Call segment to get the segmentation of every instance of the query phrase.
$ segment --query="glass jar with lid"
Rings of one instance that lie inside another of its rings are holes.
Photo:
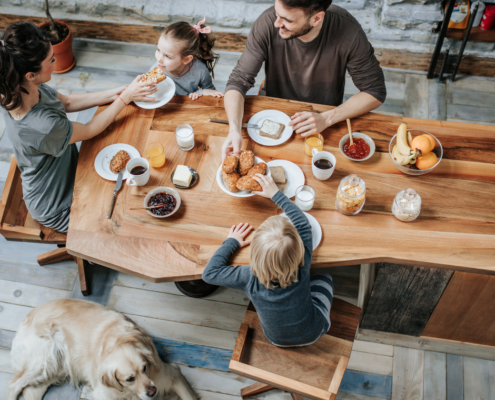
[[[355,215],[360,212],[365,202],[365,198],[366,186],[364,181],[357,175],[353,174],[343,178],[340,183],[336,197],[336,207],[343,215]]]
[[[414,220],[419,216],[421,208],[421,199],[415,190],[411,189],[407,189],[399,192],[395,198],[392,207],[392,212],[395,217],[399,220],[403,222],[410,222]]]

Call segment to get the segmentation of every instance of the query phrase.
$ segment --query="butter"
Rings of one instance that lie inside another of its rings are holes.
[[[183,165],[179,165],[176,170],[173,178],[173,182],[175,185],[188,187],[190,184],[192,179],[192,175],[188,167]]]

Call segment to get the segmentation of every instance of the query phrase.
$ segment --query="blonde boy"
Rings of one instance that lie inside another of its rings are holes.
[[[289,219],[279,216],[270,217],[259,227],[251,241],[245,240],[253,228],[247,223],[232,226],[227,239],[215,253],[207,265],[203,273],[203,278],[207,283],[240,289],[246,292],[256,309],[266,336],[275,346],[302,346],[312,344],[330,329],[330,310],[333,298],[333,281],[329,274],[310,276],[310,270],[312,254],[312,234],[311,227],[303,212],[282,193],[278,189],[271,177],[258,174],[254,179],[258,180],[264,191],[255,193],[271,199],[285,212]],[[229,264],[229,259],[236,250],[250,244],[250,265],[234,267]]]

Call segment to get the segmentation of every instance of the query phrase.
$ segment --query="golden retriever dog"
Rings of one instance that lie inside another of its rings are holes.
[[[196,400],[197,398],[177,367],[162,362],[152,341],[146,333],[127,317],[98,304],[86,301],[66,299],[47,302],[31,311],[24,319],[14,339],[11,354],[13,370],[15,374],[9,385],[8,400],[17,400],[21,392],[26,400],[41,400],[49,386],[69,379],[72,384],[77,385],[81,383],[90,386],[93,391],[93,398],[97,400],[137,400],[162,399],[167,392],[174,392],[183,400]]]

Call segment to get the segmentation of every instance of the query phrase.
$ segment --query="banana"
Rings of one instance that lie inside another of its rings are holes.
[[[409,147],[413,148],[412,147],[412,135],[408,130],[407,133],[407,139]]]
[[[407,123],[403,123],[399,126],[397,136],[397,146],[400,153],[404,156],[410,156],[412,150],[408,143],[407,127]]]
[[[401,165],[406,166],[410,164],[415,164],[416,160],[420,153],[411,151],[409,155],[402,155],[399,150],[398,145],[394,145],[393,149],[392,150],[392,155],[395,160]]]

